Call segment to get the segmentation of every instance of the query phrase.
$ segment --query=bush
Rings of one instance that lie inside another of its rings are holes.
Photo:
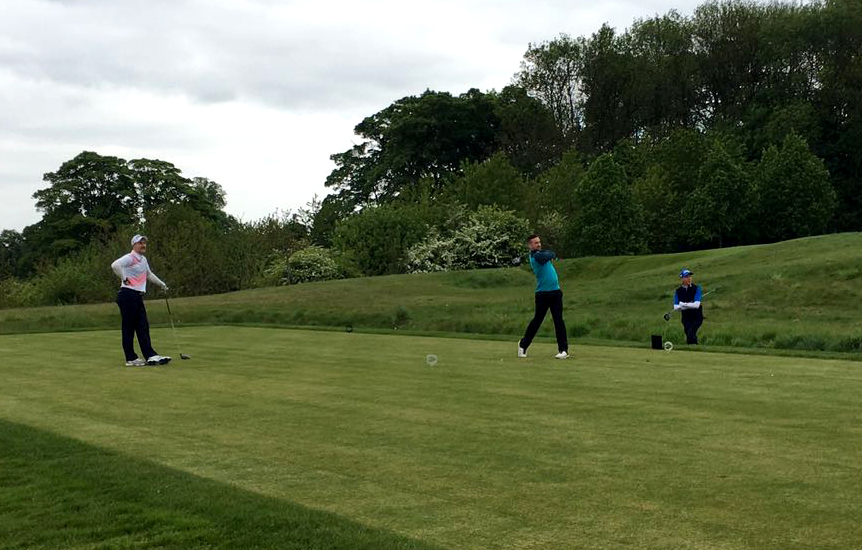
[[[424,239],[428,232],[427,224],[421,220],[421,213],[415,205],[384,205],[368,208],[345,220],[340,221],[336,228],[334,240],[336,250],[343,254],[345,261],[352,263],[365,275],[379,275],[401,273],[405,272],[407,250]]]
[[[95,246],[89,246],[84,250],[60,261],[58,264],[31,280],[32,293],[29,299],[34,305],[65,305],[112,301],[119,286],[119,281],[109,267],[114,258],[107,260],[108,253],[98,251]]]
[[[462,226],[456,228],[450,236],[443,236],[434,231],[429,238],[410,249],[408,253],[408,272],[426,272],[510,266],[513,259],[523,255],[523,243],[528,231],[528,223],[511,211],[505,211],[493,206],[483,206],[469,216]]]
[[[0,309],[9,308],[26,307],[36,305],[40,305],[39,298],[36,294],[35,285],[29,281],[23,281],[12,278],[0,280]]]

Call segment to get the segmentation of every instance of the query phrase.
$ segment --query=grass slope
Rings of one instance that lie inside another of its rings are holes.
[[[679,268],[685,266],[696,272],[696,283],[720,290],[705,299],[706,322],[701,332],[703,345],[862,353],[862,318],[859,305],[862,298],[862,232],[793,240],[775,244],[653,256],[585,258],[560,261],[557,265],[565,295],[566,319],[571,337],[647,343],[650,334],[662,334],[676,343],[684,341],[678,317],[666,324],[660,316],[670,308]],[[527,268],[367,278],[274,288],[175,300],[174,309],[181,324],[268,324],[276,326],[313,325],[411,331],[520,336],[532,312],[533,277]],[[118,327],[118,313],[114,304],[9,310],[0,310],[0,333],[11,333]],[[149,301],[151,323],[168,323],[164,301]],[[553,331],[549,320],[540,334],[549,337]]]
[[[687,549],[847,549],[862,540],[858,511],[862,510],[862,372],[856,362],[581,346],[568,362],[553,361],[554,345],[537,343],[527,360],[514,359],[512,345],[493,341],[226,327],[186,328],[181,335],[194,360],[160,368],[122,368],[117,331],[0,336],[0,419],[0,546],[48,548],[193,547],[267,547],[279,540],[315,541],[309,548],[339,548],[355,534],[358,547],[423,548],[426,543],[454,549],[590,548]],[[153,331],[160,352],[170,332]],[[424,364],[428,352],[440,356],[436,368]]]

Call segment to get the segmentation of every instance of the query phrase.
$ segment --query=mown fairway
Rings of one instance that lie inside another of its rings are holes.
[[[181,342],[194,359],[158,368],[122,368],[117,332],[0,336],[0,548],[238,547],[305,548],[549,548],[728,549],[855,548],[862,539],[862,370],[857,362],[578,346],[568,362],[551,360],[555,346],[537,343],[526,361],[514,357],[514,343],[252,328],[185,328]],[[170,332],[154,330],[158,351],[169,352]],[[440,356],[436,368],[424,363],[429,352]]]

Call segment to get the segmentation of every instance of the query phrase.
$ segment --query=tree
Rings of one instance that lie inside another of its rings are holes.
[[[157,211],[172,205],[184,204],[211,220],[223,224],[227,218],[223,211],[226,204],[224,189],[217,183],[204,177],[185,178],[179,168],[169,162],[142,158],[129,161],[128,166],[136,187],[137,199],[137,212],[141,222],[145,222],[148,216]]]
[[[605,24],[589,39],[584,49],[584,61],[582,89],[584,94],[583,106],[585,131],[584,143],[590,152],[610,152],[619,139],[632,136],[637,125],[636,109],[631,97],[632,90],[636,89],[634,80],[637,75],[634,62],[625,49],[625,39],[618,36],[613,28]]]
[[[691,127],[698,119],[698,112],[701,101],[701,84],[698,72],[698,64],[690,20],[671,10],[668,14],[635,22],[622,41],[624,52],[633,68],[633,78],[627,95],[633,106],[635,121],[635,134],[649,129],[653,136],[680,127]]]
[[[862,157],[859,153],[862,142],[862,11],[857,0],[826,0],[814,21],[812,34],[822,40],[817,57],[822,60],[816,80],[820,85],[815,101],[821,138],[818,142],[810,142],[813,151],[823,159],[832,177],[839,201],[836,213],[836,228],[843,231],[862,231]]]
[[[507,156],[512,164],[525,176],[534,176],[551,166],[558,161],[566,146],[566,140],[549,109],[539,100],[529,95],[526,89],[516,86],[506,86],[496,99],[496,113],[500,121],[497,139],[499,150]]]
[[[701,166],[697,185],[689,197],[684,214],[687,237],[698,247],[705,247],[715,245],[722,247],[729,241],[734,244],[738,243],[751,212],[756,203],[754,191],[747,173],[739,158],[734,158],[720,141],[715,141]]]
[[[537,44],[529,44],[521,64],[521,71],[515,76],[518,85],[540,100],[548,108],[556,123],[558,129],[569,145],[577,142],[584,123],[582,107],[583,96],[581,90],[583,74],[585,40],[581,38],[574,39],[564,33],[555,39]]]
[[[497,205],[505,209],[524,210],[527,191],[525,182],[518,170],[511,164],[505,154],[497,153],[488,159],[480,162],[465,164],[462,170],[464,175],[456,180],[453,185],[458,199],[470,209],[475,209],[482,205]]]
[[[575,192],[585,172],[583,159],[576,149],[572,149],[565,153],[559,163],[542,173],[534,180],[528,183],[529,188],[528,213],[535,229],[542,237],[542,241],[562,255],[571,255],[575,253],[575,245],[572,241],[573,230],[572,221],[577,217],[578,207]]]
[[[56,172],[46,173],[43,179],[51,185],[34,193],[37,209],[43,212],[43,219],[28,234],[36,248],[50,255],[60,256],[77,249],[99,236],[104,236],[112,233],[122,226],[131,225],[138,221],[137,212],[138,199],[134,180],[124,159],[85,151],[63,164]]]
[[[642,175],[635,180],[632,191],[636,202],[641,206],[648,247],[652,252],[671,252],[691,248],[690,238],[686,231],[685,218],[690,196],[696,189],[701,175],[699,167],[708,150],[707,139],[701,132],[685,129],[679,129],[653,142],[646,140],[637,146],[640,152],[626,156],[648,159]],[[634,160],[633,165],[640,165],[640,161]]]
[[[364,275],[378,275],[403,273],[407,262],[406,254],[407,250],[426,236],[428,228],[418,217],[415,207],[408,205],[383,205],[375,207],[369,207],[337,224],[333,242],[334,246],[347,260],[352,262]]]
[[[611,154],[605,154],[598,157],[591,165],[575,190],[575,199],[578,205],[578,211],[573,221],[575,247],[579,255],[617,255],[642,253],[646,251],[642,213],[634,198],[624,170],[614,160]]]
[[[0,234],[0,280],[12,277],[17,277],[22,275],[20,264],[23,256],[24,248],[24,239],[20,232],[13,230],[3,230]]]
[[[822,160],[812,154],[804,140],[795,134],[787,135],[780,148],[773,145],[765,151],[758,167],[757,192],[760,198],[761,216],[765,221],[761,226],[763,238],[770,242],[823,233],[828,227],[834,213],[836,198],[829,179],[829,174]]]
[[[451,177],[459,175],[462,163],[482,160],[494,153],[499,123],[493,97],[474,89],[456,98],[449,93],[427,91],[419,97],[411,96],[397,101],[385,109],[365,119],[355,127],[355,133],[365,140],[361,143],[342,153],[330,156],[337,166],[327,178],[326,185],[349,195],[350,201],[357,205],[380,204],[392,200],[406,189],[426,179],[434,182],[435,191],[440,190]]]
[[[319,208],[313,215],[311,220],[310,237],[313,243],[323,247],[328,247],[332,246],[332,241],[338,222],[345,219],[354,213],[356,207],[351,198],[341,193],[326,196],[321,202]]]
[[[179,169],[169,162],[146,159],[127,160],[85,151],[63,163],[56,172],[45,173],[44,180],[51,185],[34,193],[37,209],[43,212],[43,220],[24,229],[23,234],[27,251],[22,261],[27,270],[31,270],[41,261],[52,262],[92,242],[107,239],[122,227],[140,227],[151,215],[171,206],[184,205],[226,228],[228,217],[222,210],[225,205],[224,191],[218,184],[205,178],[188,179],[183,177]]]

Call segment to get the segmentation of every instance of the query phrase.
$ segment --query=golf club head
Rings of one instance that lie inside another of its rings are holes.
[[[189,360],[190,358],[190,356],[186,354],[180,354],[180,358],[183,360]]]
[[[665,321],[669,321],[671,317],[671,314],[669,313],[665,313],[663,317]]]
[[[521,257],[514,257],[511,262],[513,266],[517,266],[516,267],[521,265],[523,260],[522,259]]]

